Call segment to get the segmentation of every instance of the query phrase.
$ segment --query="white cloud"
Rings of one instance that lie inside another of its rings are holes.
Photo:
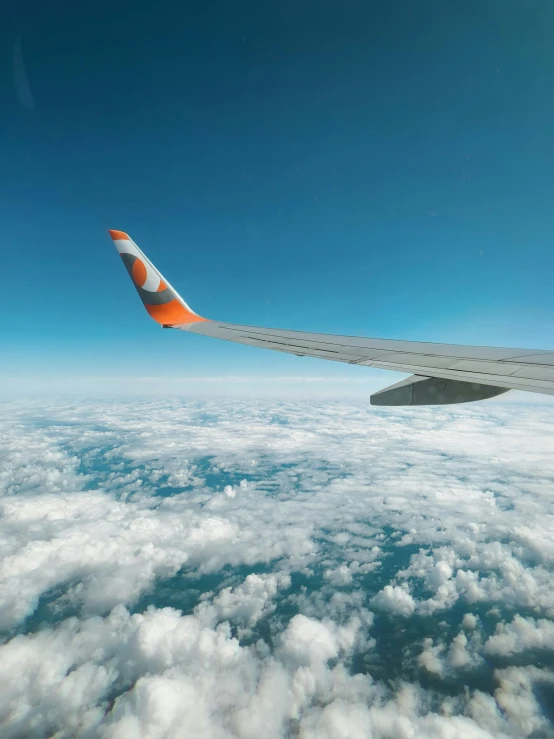
[[[477,627],[478,623],[478,619],[476,615],[471,613],[465,613],[462,622],[462,627],[467,630],[473,630]]]
[[[474,667],[482,661],[482,658],[476,654],[475,646],[481,646],[479,637],[473,639],[472,643],[462,630],[453,639],[449,650],[448,659],[450,666],[455,669]]]
[[[415,607],[415,603],[413,598],[405,588],[395,586],[387,585],[373,598],[373,605],[378,608],[389,612],[398,614],[405,617],[409,617],[413,614]]]
[[[523,618],[517,614],[509,624],[501,623],[497,624],[496,633],[489,638],[485,645],[485,651],[489,654],[501,655],[505,657],[532,649],[549,650],[554,651],[554,622],[544,619]]]
[[[68,596],[83,606],[85,612],[102,613],[120,603],[131,603],[159,577],[171,577],[188,561],[203,562],[205,569],[213,569],[226,560],[241,561],[241,554],[224,553],[226,548],[231,548],[240,533],[237,525],[217,515],[198,516],[189,509],[172,507],[167,511],[162,504],[159,508],[138,504],[126,504],[99,492],[83,492],[72,497],[45,495],[35,498],[12,497],[5,501],[3,507],[4,524],[15,534],[12,553],[6,553],[0,565],[0,587],[1,626],[9,627],[31,613],[42,593],[60,583],[78,581]]]
[[[414,673],[439,681],[491,667],[482,656],[509,658],[533,649],[552,650],[554,609],[552,525],[554,521],[552,437],[554,422],[547,408],[482,404],[473,408],[377,410],[343,402],[307,403],[296,401],[144,401],[71,403],[15,402],[4,406],[0,474],[0,618],[4,628],[19,629],[44,595],[54,600],[46,615],[57,625],[8,640],[0,649],[2,737],[40,736],[47,732],[84,737],[260,737],[457,737],[461,739],[526,736],[549,728],[533,689],[550,674],[512,665],[497,671],[495,692],[472,690],[447,698],[418,686]],[[183,591],[217,575],[184,615],[172,607],[129,612],[166,580]],[[397,673],[393,690],[378,670],[382,637],[368,608],[393,625],[409,671]],[[487,618],[477,619],[480,609],[513,620],[485,634]],[[421,623],[420,654],[413,654],[413,625]],[[436,634],[438,620],[450,626]]]
[[[499,685],[495,692],[495,698],[498,705],[507,715],[514,728],[514,733],[518,732],[522,736],[551,733],[551,726],[542,713],[538,704],[534,689],[536,683],[545,682],[554,683],[554,678],[552,672],[532,667],[510,667],[503,670],[498,670],[496,674]]]
[[[279,589],[289,588],[291,583],[290,576],[285,574],[269,575],[249,574],[241,585],[235,588],[228,587],[221,590],[217,597],[207,598],[197,607],[197,613],[210,623],[229,620],[248,628],[255,626],[262,617],[266,615],[274,609],[272,601]],[[206,596],[214,595],[210,593]]]
[[[132,615],[119,606],[107,618],[69,619],[53,629],[14,639],[0,649],[1,671],[0,710],[4,736],[41,736],[46,731],[62,731],[75,736],[179,738],[183,736],[252,738],[261,735],[277,739],[293,721],[301,736],[370,736],[381,739],[392,736],[483,739],[504,736],[507,725],[499,710],[511,701],[518,701],[517,725],[532,731],[545,726],[531,694],[531,675],[501,671],[496,701],[484,712],[481,694],[475,693],[467,707],[501,732],[493,733],[470,717],[442,715],[425,708],[425,694],[416,686],[403,685],[396,694],[373,682],[369,676],[348,674],[342,665],[330,666],[328,662],[353,649],[359,624],[353,622],[344,629],[299,615],[293,618],[283,634],[279,650],[272,654],[256,645],[244,648],[231,636],[227,625],[205,626],[197,613],[186,617],[170,608]],[[106,716],[106,699],[114,689],[120,696]]]
[[[353,619],[346,627],[338,627],[332,622],[323,622],[298,614],[290,622],[281,639],[281,649],[286,658],[293,663],[301,666],[328,662],[329,660],[338,656],[340,652],[349,653],[355,644],[357,632],[361,625],[360,619]]]
[[[423,645],[424,647],[418,658],[419,664],[428,672],[438,675],[442,675],[445,669],[442,657],[444,650],[444,645],[440,644],[434,645],[432,638],[426,638]]]
[[[449,646],[442,640],[435,644],[433,638],[426,638],[423,643],[423,649],[418,657],[418,664],[429,673],[441,676],[447,675],[452,677],[456,671],[465,671],[473,669],[481,664],[483,660],[479,652],[482,651],[482,646],[480,636],[475,634],[470,640],[462,630],[452,640]]]
[[[371,572],[380,567],[380,562],[376,561],[382,555],[382,551],[379,547],[375,546],[368,552],[364,552],[366,561],[364,565],[356,560],[352,561],[349,565],[343,564],[335,568],[325,570],[324,575],[328,582],[337,587],[349,585],[353,582],[354,576]]]

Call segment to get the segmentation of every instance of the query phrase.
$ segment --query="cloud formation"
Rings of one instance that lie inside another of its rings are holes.
[[[0,717],[3,736],[140,737],[376,737],[457,737],[461,739],[530,736],[551,729],[537,696],[552,680],[554,597],[553,581],[554,463],[550,450],[554,424],[547,406],[482,405],[471,408],[375,410],[344,402],[256,401],[140,401],[49,404],[27,400],[3,404],[0,478],[0,626],[6,635],[0,649]]]

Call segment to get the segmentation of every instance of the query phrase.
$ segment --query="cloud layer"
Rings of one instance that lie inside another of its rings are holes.
[[[548,406],[482,405],[449,409],[375,410],[344,401],[135,401],[49,404],[26,400],[3,404],[0,479],[0,626],[5,636],[0,651],[0,713],[3,736],[158,737],[350,737],[515,737],[550,735],[547,697],[553,693],[554,585],[554,460],[551,453],[554,422]]]

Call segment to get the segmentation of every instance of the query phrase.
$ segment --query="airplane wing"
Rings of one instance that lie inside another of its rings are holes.
[[[407,373],[413,376],[371,395],[373,405],[440,405],[486,399],[514,389],[554,395],[554,351],[457,345],[367,338],[256,327],[209,320],[198,315],[184,301],[126,233],[111,229],[110,234],[149,315],[161,326],[225,340],[293,354]]]

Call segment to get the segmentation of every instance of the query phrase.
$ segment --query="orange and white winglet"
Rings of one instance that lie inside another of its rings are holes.
[[[110,230],[109,232],[142,301],[149,315],[159,324],[165,326],[172,326],[204,322],[208,320],[195,313],[171,286],[167,281],[142,252],[127,233],[117,230]]]

